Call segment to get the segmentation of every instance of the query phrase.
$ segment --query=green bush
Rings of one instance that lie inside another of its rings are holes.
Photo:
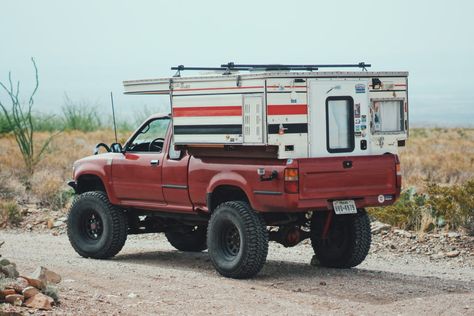
[[[453,230],[464,228],[469,234],[474,235],[474,180],[471,180],[461,185],[446,186],[442,186],[432,183],[425,183],[425,193],[421,194],[417,193],[411,188],[402,192],[398,201],[390,206],[368,209],[369,213],[378,220],[400,228],[421,231],[429,230],[435,227]]]
[[[62,112],[64,121],[64,130],[78,130],[86,132],[98,130],[102,127],[102,124],[99,113],[93,107],[86,104],[82,103],[73,102],[69,97],[65,96],[65,103],[62,108]]]
[[[15,201],[8,201],[0,203],[0,212],[1,222],[5,224],[9,224],[15,226],[19,225],[23,219],[23,216],[20,209],[18,205]]]

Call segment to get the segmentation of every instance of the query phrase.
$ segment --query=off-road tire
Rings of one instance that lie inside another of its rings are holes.
[[[207,226],[197,226],[192,230],[188,232],[182,232],[170,231],[165,233],[166,238],[172,246],[178,250],[188,252],[200,252],[207,249],[207,242],[206,238],[207,232]]]
[[[249,278],[255,276],[262,268],[265,263],[268,251],[268,234],[264,220],[260,215],[250,208],[248,203],[240,201],[229,201],[219,205],[212,214],[208,226],[207,243],[211,260],[216,270],[225,277],[240,279]],[[238,246],[236,241],[238,238]]]
[[[70,209],[67,222],[67,232],[70,243],[76,252],[80,255],[87,258],[104,259],[115,256],[124,246],[127,236],[127,219],[124,212],[110,203],[106,193],[98,191],[93,191],[80,194],[75,199]],[[101,228],[101,233],[94,234],[90,226],[91,218],[97,221],[96,228]]]
[[[315,256],[321,266],[336,268],[350,268],[358,265],[363,262],[369,252],[371,241],[371,234],[370,221],[366,212],[364,209],[359,209],[357,214],[345,215],[335,215],[334,213],[327,240],[322,238],[324,226],[328,212],[314,212],[311,221],[311,241]]]

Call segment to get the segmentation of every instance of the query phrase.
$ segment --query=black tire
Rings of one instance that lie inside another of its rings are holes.
[[[249,207],[247,203],[239,201],[231,201],[220,204],[214,211],[209,221],[207,237],[207,243],[211,260],[214,266],[219,273],[226,277],[241,279],[253,277],[260,271],[265,263],[268,251],[268,234],[265,223],[262,217]]]
[[[76,197],[70,209],[67,222],[67,232],[69,240],[72,246],[78,254],[86,258],[105,259],[115,256],[122,248],[125,243],[127,236],[127,219],[123,210],[114,207],[109,201],[105,192],[86,192]]]
[[[311,221],[311,240],[315,255],[321,266],[336,268],[350,268],[358,265],[363,262],[369,252],[371,241],[371,236],[370,221],[366,212],[364,209],[359,209],[357,214],[351,215],[337,215],[333,214],[333,218],[328,235],[326,240],[322,238],[324,226],[328,212],[314,212]]]
[[[207,226],[197,226],[192,228],[187,232],[182,232],[170,231],[165,233],[166,238],[172,246],[178,250],[182,251],[191,252],[200,252],[207,249],[206,234],[207,236]]]

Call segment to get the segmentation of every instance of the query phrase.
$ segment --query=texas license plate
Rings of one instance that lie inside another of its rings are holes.
[[[333,201],[333,206],[334,210],[337,215],[350,214],[356,214],[357,212],[356,204],[355,204],[354,200],[341,200],[339,201]]]

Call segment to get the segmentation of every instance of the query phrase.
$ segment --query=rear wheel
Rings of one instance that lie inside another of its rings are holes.
[[[247,203],[239,201],[232,201],[223,203],[217,207],[213,213],[209,222],[207,238],[207,243],[211,260],[217,271],[224,276],[228,277],[241,279],[251,277],[257,274],[262,268],[266,260],[268,249],[268,235],[265,223],[261,216],[251,209]]]
[[[315,255],[321,266],[337,268],[350,268],[359,265],[366,257],[369,251],[371,242],[371,237],[370,222],[367,214],[364,209],[359,209],[357,214],[351,215],[333,215],[333,219],[328,232],[327,238],[323,238],[324,225],[329,212],[315,212],[312,217],[311,224],[311,240]]]
[[[67,224],[67,232],[70,243],[78,254],[84,257],[88,257],[102,259],[113,257],[122,249],[127,237],[127,220],[123,210],[117,208],[110,203],[105,192],[86,192],[76,197],[70,209]]]
[[[165,235],[167,239],[172,246],[178,250],[182,251],[195,252],[200,252],[207,249],[206,237],[207,231],[207,226],[196,226],[194,227],[189,227],[189,231],[179,232],[174,231],[166,232]]]

